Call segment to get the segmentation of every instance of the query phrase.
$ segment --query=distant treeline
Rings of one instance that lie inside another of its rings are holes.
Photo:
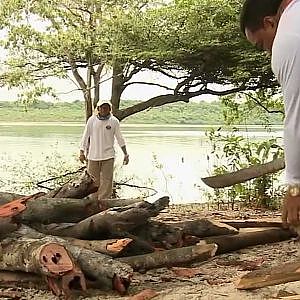
[[[177,103],[166,105],[135,114],[122,121],[128,123],[159,124],[193,124],[206,125],[225,124],[225,119],[224,114],[225,108],[220,101],[210,102],[201,101],[197,103],[193,102],[189,103]],[[50,103],[42,101],[25,106],[17,102],[0,101],[0,121],[24,122],[28,121],[33,122],[84,122],[84,104],[82,101]],[[278,124],[282,124],[282,115],[278,114],[269,114],[263,111],[259,108],[255,108],[251,111],[245,109],[245,113],[241,115],[239,119],[234,121],[240,124],[257,125],[263,125],[267,122],[273,125]],[[127,100],[122,102],[121,108],[131,106],[139,101],[131,101]]]

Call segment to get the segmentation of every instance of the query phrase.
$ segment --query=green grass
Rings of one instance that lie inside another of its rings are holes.
[[[154,108],[138,113],[127,118],[122,122],[126,123],[155,124],[186,124],[209,125],[224,124],[223,109],[223,105],[219,102],[207,102],[203,101],[198,103],[176,103]],[[71,103],[64,102],[56,103],[40,102],[33,104],[27,108],[15,102],[2,101],[0,104],[0,121],[5,122],[84,122],[85,118],[84,109],[84,103],[80,101],[76,101]],[[257,111],[252,111],[247,116],[247,124],[262,125],[262,118],[258,116]],[[274,114],[269,116],[270,124],[282,124],[281,116]],[[137,101],[122,101],[121,108],[127,107],[137,103]]]

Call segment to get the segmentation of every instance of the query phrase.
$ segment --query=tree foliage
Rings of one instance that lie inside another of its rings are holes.
[[[2,43],[9,53],[1,75],[2,84],[30,89],[32,86],[39,89],[39,96],[43,91],[50,93],[49,89],[43,86],[43,79],[48,77],[71,78],[78,89],[82,90],[85,101],[86,117],[90,116],[96,103],[101,97],[100,83],[106,71],[112,73],[112,102],[115,115],[121,120],[133,114],[149,108],[180,101],[188,102],[192,98],[203,94],[226,95],[241,91],[264,89],[276,89],[277,85],[270,69],[268,59],[254,50],[239,33],[238,20],[242,0],[177,0],[159,3],[151,0],[50,0],[2,0],[0,6],[1,27],[7,31],[7,38]],[[120,108],[120,102],[124,91],[131,85],[156,85],[164,88],[165,93],[126,108]],[[173,79],[173,86],[165,86],[160,82],[140,82],[135,80],[137,74],[146,70],[153,71]],[[222,85],[222,89],[216,89],[216,85]],[[26,92],[32,96],[36,93]]]

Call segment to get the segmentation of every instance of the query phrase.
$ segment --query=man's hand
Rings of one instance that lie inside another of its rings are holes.
[[[127,154],[125,155],[124,156],[123,165],[127,165],[129,162],[129,155]]]
[[[295,226],[300,224],[299,213],[300,215],[300,196],[294,196],[286,195],[284,199],[282,213],[282,220],[284,228],[289,226],[287,225],[291,225]]]
[[[79,158],[79,160],[82,162],[80,163],[84,163],[86,160],[85,154],[84,153],[80,153]]]

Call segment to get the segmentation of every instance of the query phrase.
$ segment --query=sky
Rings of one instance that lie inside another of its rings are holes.
[[[51,78],[44,83],[54,88],[59,99],[61,101],[71,102],[77,100],[83,100],[83,95],[81,91],[78,91],[74,83],[70,80]],[[144,101],[156,96],[171,92],[162,88],[148,85],[135,84],[126,88],[122,95],[122,100],[140,100]],[[138,81],[157,82],[162,85],[173,87],[177,83],[166,77],[150,71],[146,71],[137,75],[133,80]],[[0,101],[16,101],[20,90],[16,89],[8,89],[5,87],[0,88]],[[111,79],[103,82],[100,87],[100,95],[101,99],[110,99],[111,93]],[[198,101],[202,100],[211,102],[218,99],[218,97],[209,95],[203,95],[192,100],[194,101]],[[48,101],[53,101],[48,97],[44,97],[43,100]]]

